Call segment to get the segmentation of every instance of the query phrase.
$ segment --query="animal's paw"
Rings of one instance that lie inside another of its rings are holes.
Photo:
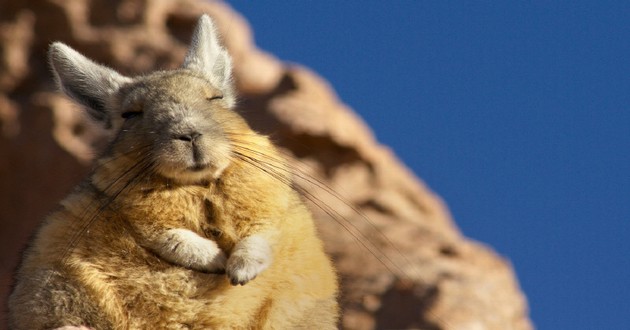
[[[218,246],[215,242],[202,237],[191,231],[186,229],[170,229],[158,242],[156,250],[165,259],[176,264],[199,271],[211,273],[224,273],[226,262],[226,255]]]
[[[232,285],[243,285],[252,280],[263,271],[268,268],[271,263],[272,257],[271,247],[265,238],[255,235],[246,238],[239,242],[235,247],[227,262],[226,273]]]
[[[206,260],[199,264],[201,266],[197,270],[204,272],[216,274],[224,274],[225,272],[227,257],[223,251],[219,250],[217,254],[207,256]],[[195,266],[191,266],[191,268],[195,269]]]

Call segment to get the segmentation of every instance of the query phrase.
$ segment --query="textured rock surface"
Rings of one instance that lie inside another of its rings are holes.
[[[387,148],[378,144],[365,124],[338,100],[330,86],[315,74],[302,67],[288,66],[256,48],[246,21],[224,4],[188,0],[168,1],[134,0],[124,1],[89,0],[61,1],[0,1],[0,177],[0,248],[1,293],[4,298],[9,289],[11,271],[18,259],[19,251],[36,225],[63,195],[84,176],[105,132],[87,123],[78,109],[55,91],[47,66],[45,53],[47,45],[54,40],[64,41],[88,56],[130,75],[158,68],[170,68],[180,64],[192,29],[200,13],[206,12],[215,18],[235,61],[236,81],[242,96],[240,108],[255,129],[272,136],[295,159],[295,166],[302,175],[301,183],[308,191],[326,247],[335,259],[342,281],[343,327],[355,329],[385,328],[470,329],[530,329],[526,301],[519,289],[510,265],[487,248],[464,238],[459,234],[442,202],[411,174]],[[342,195],[341,199],[322,188],[320,182]],[[356,242],[352,235],[359,235],[365,246]],[[381,259],[382,263],[370,253],[370,248]]]

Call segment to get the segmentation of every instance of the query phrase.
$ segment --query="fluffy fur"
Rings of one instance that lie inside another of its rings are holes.
[[[57,42],[51,46],[50,57],[57,81],[65,93],[87,107],[91,116],[116,132],[109,147],[98,161],[92,174],[74,190],[46,220],[25,253],[9,303],[11,329],[45,329],[68,326],[86,326],[98,329],[287,329],[291,328],[334,329],[338,318],[336,275],[317,237],[312,218],[300,197],[292,188],[287,165],[268,139],[252,131],[244,120],[231,109],[235,98],[231,82],[231,62],[210,19],[204,15],[200,20],[183,68],[134,78],[125,77],[86,58],[66,45]]]

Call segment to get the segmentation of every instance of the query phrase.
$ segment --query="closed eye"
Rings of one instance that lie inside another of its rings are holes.
[[[139,116],[143,114],[142,113],[141,111],[128,111],[121,114],[121,117],[126,120],[134,118]]]
[[[216,96],[208,97],[207,100],[210,101],[211,101],[223,99],[224,96],[222,95],[214,95]]]

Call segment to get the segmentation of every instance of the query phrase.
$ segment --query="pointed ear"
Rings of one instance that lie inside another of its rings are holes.
[[[210,80],[214,87],[218,88],[224,92],[224,99],[231,105],[234,101],[232,81],[232,61],[226,49],[220,44],[219,35],[213,22],[208,16],[204,14],[200,18],[193,34],[192,41],[184,61],[183,67],[200,73]]]
[[[111,120],[106,108],[107,99],[113,94],[117,92],[122,85],[131,81],[131,79],[123,76],[113,70],[101,65],[95,63],[68,46],[60,42],[56,42],[51,45],[49,52],[49,58],[57,83],[63,91],[67,95],[79,103],[87,107],[88,112],[95,120],[103,122],[108,128],[111,124]]]

